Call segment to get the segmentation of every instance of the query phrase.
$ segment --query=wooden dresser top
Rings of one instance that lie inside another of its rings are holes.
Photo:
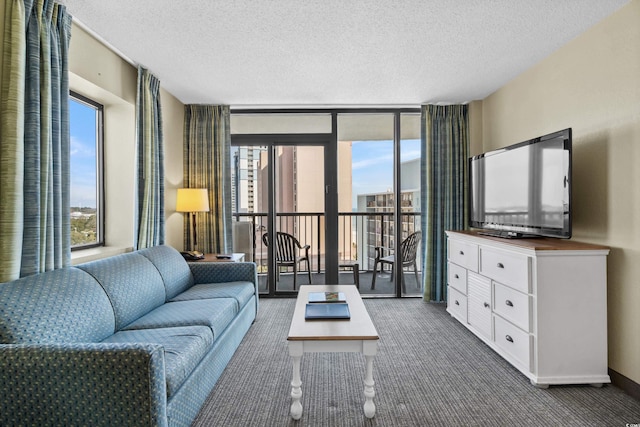
[[[510,239],[481,235],[478,230],[466,230],[462,231],[447,231],[448,234],[456,234],[470,236],[490,240],[536,251],[555,250],[562,250],[566,251],[575,250],[610,250],[608,246],[580,242],[569,239],[558,239],[541,237],[539,238],[520,238]]]

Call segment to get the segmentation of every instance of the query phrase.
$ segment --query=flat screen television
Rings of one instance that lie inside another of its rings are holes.
[[[554,133],[535,138],[469,158],[469,187],[470,207],[469,212],[470,226],[482,229],[480,233],[510,238],[545,236],[559,238],[570,238],[572,230],[571,193],[572,129],[568,128]]]

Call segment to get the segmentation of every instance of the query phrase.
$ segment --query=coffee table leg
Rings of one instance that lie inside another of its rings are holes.
[[[375,395],[373,375],[373,361],[374,357],[377,352],[377,341],[373,341],[371,342],[365,342],[364,345],[363,352],[365,356],[366,366],[366,370],[364,382],[364,392],[365,398],[364,409],[364,413],[367,418],[373,418],[375,415],[375,405],[373,401]]]
[[[302,415],[302,411],[301,396],[302,398],[300,367],[301,359],[303,352],[303,348],[302,343],[296,342],[289,342],[289,351],[293,364],[293,378],[291,384],[292,387],[291,392],[292,402],[290,411],[291,417],[295,420],[299,420]]]

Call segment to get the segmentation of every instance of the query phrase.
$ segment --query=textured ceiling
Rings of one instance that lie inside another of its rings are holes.
[[[621,7],[630,0],[228,0],[60,0],[78,22],[130,60],[147,68],[159,78],[163,87],[184,103],[226,104],[237,107],[418,105],[424,103],[465,102],[484,98],[510,80]]]

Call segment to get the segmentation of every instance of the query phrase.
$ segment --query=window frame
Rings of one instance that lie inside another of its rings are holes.
[[[69,90],[69,101],[74,101],[88,106],[96,110],[96,206],[96,233],[97,237],[96,242],[82,245],[71,246],[71,251],[75,251],[105,246],[105,213],[104,169],[104,105],[75,91]]]
[[[387,115],[392,116],[389,124],[393,126],[393,130],[388,139],[393,142],[394,161],[393,180],[394,195],[391,207],[394,213],[391,227],[390,244],[403,241],[403,219],[401,178],[402,172],[402,146],[405,140],[420,138],[420,134],[415,138],[409,138],[405,131],[412,128],[411,123],[406,121],[408,117],[415,116],[421,125],[421,106],[414,107],[326,108],[243,109],[231,109],[231,146],[265,145],[267,141],[276,140],[280,143],[291,140],[291,144],[301,143],[303,138],[312,138],[312,136],[325,136],[325,133],[315,134],[311,130],[307,133],[294,126],[290,128],[262,126],[255,128],[247,125],[246,121],[234,123],[234,118],[245,115],[276,116],[280,115],[295,116],[299,114],[305,116],[331,114],[331,129],[313,129],[319,131],[329,131],[331,153],[326,163],[325,174],[332,182],[324,183],[330,187],[338,188],[337,175],[333,165],[337,166],[337,154],[335,150],[341,138],[338,120],[340,115]],[[338,252],[338,235],[333,229],[337,230],[338,198],[333,195],[325,203],[326,220],[333,223],[325,223],[325,229],[332,230],[326,236],[326,248],[335,248],[334,252]],[[338,283],[338,260],[329,258],[325,259],[325,283]],[[405,293],[402,288],[402,269],[395,269],[395,297],[413,297],[420,296]],[[377,209],[378,199],[374,197],[372,206],[367,206],[367,211]],[[395,251],[396,263],[400,264],[399,251]],[[373,227],[382,227],[382,218],[380,221]],[[278,134],[275,129],[289,132]],[[266,296],[274,296],[270,289]],[[276,283],[272,277],[268,282]],[[239,217],[242,213],[234,212]]]

